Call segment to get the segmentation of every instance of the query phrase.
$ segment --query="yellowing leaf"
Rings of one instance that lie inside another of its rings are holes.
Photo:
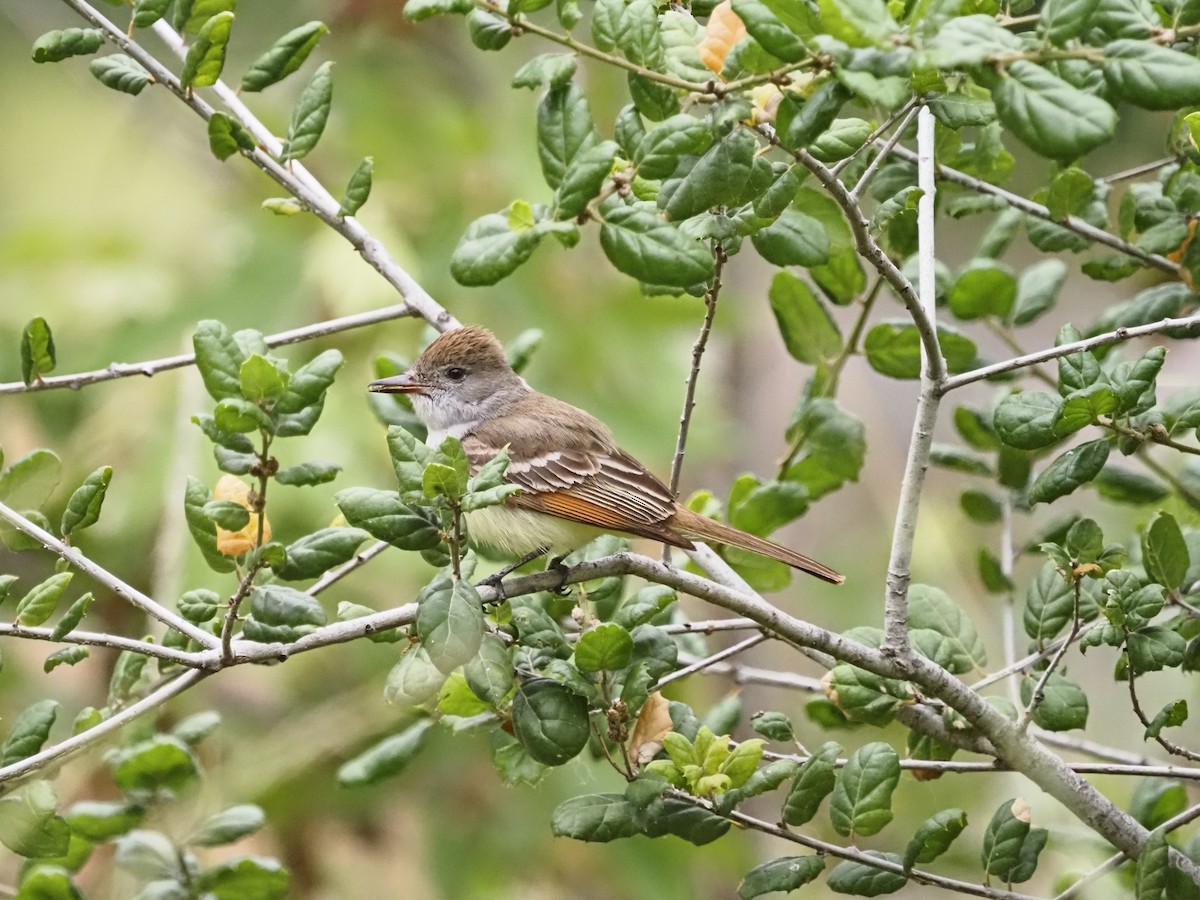
[[[730,0],[724,0],[713,9],[706,26],[704,37],[697,46],[697,51],[706,67],[718,74],[722,71],[726,57],[733,46],[748,36],[745,25],[733,10]]]
[[[259,516],[251,501],[252,490],[249,485],[232,475],[226,474],[218,481],[213,492],[214,500],[223,500],[235,502],[242,506],[250,513],[249,520],[243,528],[233,532],[217,527],[217,550],[227,556],[239,556],[255,547],[258,541]],[[271,540],[271,528],[268,520],[263,518],[262,542],[265,543]]]

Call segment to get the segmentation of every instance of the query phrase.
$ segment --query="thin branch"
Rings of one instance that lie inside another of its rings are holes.
[[[321,593],[371,560],[387,549],[390,545],[380,540],[365,550],[358,553],[350,560],[340,566],[328,571],[304,592],[311,596],[317,596]]]
[[[937,177],[941,180],[962,185],[976,192],[1000,198],[1010,207],[1026,214],[1052,222],[1076,233],[1096,243],[1102,244],[1138,259],[1149,265],[1174,275],[1179,271],[1179,265],[1162,256],[1145,252],[1109,232],[1094,226],[1074,216],[1058,219],[1051,215],[1047,207],[970,175],[940,164],[936,168]],[[911,162],[917,162],[917,153],[898,145],[893,151],[896,156]]]
[[[716,653],[696,661],[664,676],[650,690],[659,690],[671,683],[691,675],[739,654],[767,640],[769,636],[760,632]]]
[[[1035,352],[946,378],[939,386],[939,391],[942,395],[971,383],[989,378],[993,376],[1058,358],[1066,355],[1165,331],[1174,328],[1184,328],[1200,324],[1200,312],[1189,316],[1173,319],[1167,318],[1155,323],[1121,328],[1088,338]]]
[[[1060,647],[1041,674],[1032,692],[1029,703],[1020,716],[1017,725],[1018,731],[1025,732],[1032,721],[1037,709],[1044,700],[1044,691],[1052,675],[1056,672],[1069,649],[1077,639],[1081,627],[1080,612],[1080,602],[1082,586],[1081,576],[1076,576],[1073,581],[1072,590],[1073,605],[1070,630]]]
[[[92,727],[11,765],[0,768],[0,784],[5,784],[37,772],[49,765],[74,755],[93,746],[131,721],[157,708],[197,684],[211,673],[199,670],[189,670],[164,684],[140,700]]]
[[[95,383],[138,375],[150,377],[164,371],[189,366],[195,364],[195,354],[187,353],[136,363],[113,363],[106,368],[79,373],[46,377],[27,386],[22,382],[0,383],[0,395],[27,393],[60,388],[76,390]],[[415,315],[410,305],[402,304],[321,322],[277,333],[263,338],[270,348],[306,341],[336,333]]]
[[[1172,156],[1135,166],[1098,179],[1107,184],[1111,184],[1153,173],[1164,167],[1179,162],[1177,157]]]
[[[843,211],[849,224],[859,253],[893,288],[905,306],[913,320],[932,367],[931,376],[936,382],[946,378],[946,370],[935,328],[923,308],[917,292],[896,264],[890,259],[870,233],[869,225],[860,208],[845,186],[828,168],[803,148],[792,150],[782,147],[812,173]],[[759,125],[756,130],[776,146],[781,146],[773,129]],[[894,150],[898,153],[902,148],[898,146]]]
[[[914,110],[918,101],[913,97],[869,134],[861,146],[848,156],[834,163],[829,169],[836,175],[849,166],[858,155],[889,131],[899,121],[903,118],[903,122],[888,141],[893,145],[899,140],[910,121]],[[876,158],[882,157],[886,158],[888,151],[884,150]]]
[[[1032,896],[934,874],[920,869],[905,870],[900,864],[851,848],[816,839],[804,834],[796,832],[737,811],[732,811],[726,816],[737,824],[810,848],[820,854],[846,860],[904,876],[917,883],[940,888],[960,894],[989,898],[993,900],[1038,900]],[[712,805],[686,794],[672,790],[671,796],[712,811]]]
[[[191,668],[206,668],[200,664],[201,654],[181,650],[155,643],[117,635],[75,630],[60,638],[52,637],[53,629],[48,627],[25,627],[10,623],[0,623],[0,636],[74,645],[93,646],[131,652],[167,661]]]
[[[695,405],[695,395],[701,364],[710,334],[722,285],[722,276],[727,256],[720,243],[715,243],[713,249],[715,268],[712,284],[705,294],[705,313],[701,327],[692,349],[692,363],[685,385],[685,396],[680,418],[675,451],[672,462],[669,486],[672,495],[677,496],[691,418]],[[664,545],[664,554],[670,550]]]
[[[299,162],[291,161],[285,168],[275,160],[281,149],[281,143],[250,111],[231,88],[219,81],[212,90],[241,123],[249,129],[261,146],[242,154],[295,197],[323,221],[346,239],[374,269],[400,293],[412,315],[418,315],[442,331],[459,324],[388,253],[382,243],[352,217],[339,217],[339,204]],[[65,4],[87,21],[104,32],[107,39],[149,71],[152,77],[207,122],[215,110],[194,91],[184,89],[175,75],[139,44],[84,0],[62,0]],[[161,19],[153,25],[153,30],[181,58],[186,55],[186,47],[180,35]]]
[[[1131,660],[1127,660],[1126,669],[1126,678],[1133,711],[1144,728],[1149,731],[1151,722],[1145,713],[1141,705],[1136,688],[1136,673],[1135,668]],[[1171,755],[1178,756],[1193,762],[1200,761],[1200,754],[1190,750],[1159,734],[1154,734],[1154,740]]]
[[[912,108],[913,100],[902,109],[905,114],[903,119],[892,135],[883,144],[878,153],[868,166],[850,192],[850,196],[857,202],[893,149],[901,138],[913,118],[917,114],[917,110]],[[872,135],[864,146],[868,146],[879,137],[886,128],[895,121],[895,116]],[[846,162],[854,157],[849,157],[834,166],[832,170],[836,175]]]
[[[102,585],[146,614],[164,624],[181,632],[204,647],[213,647],[217,641],[213,635],[199,628],[123,581],[110,572],[6,505],[0,502],[0,517],[20,531],[38,542]]]

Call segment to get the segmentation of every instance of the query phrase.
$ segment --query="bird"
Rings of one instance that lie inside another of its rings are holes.
[[[369,391],[409,395],[417,416],[427,428],[427,444],[438,447],[449,435],[459,439],[473,474],[505,448],[510,456],[504,480],[521,488],[501,504],[466,513],[470,540],[511,556],[530,559],[549,552],[558,560],[604,533],[647,538],[690,551],[698,540],[731,546],[778,561],[830,583],[842,584],[845,577],[822,563],[783,546],[702,515],[679,504],[670,489],[634,457],[618,446],[609,428],[598,418],[571,404],[533,389],[510,365],[497,338],[485,327],[470,325],[446,331],[430,343],[405,373],[370,382]]]

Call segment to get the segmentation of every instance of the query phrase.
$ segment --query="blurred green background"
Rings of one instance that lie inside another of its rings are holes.
[[[136,98],[109,91],[89,76],[85,59],[36,67],[28,49],[42,31],[81,24],[64,4],[0,0],[0,369],[0,382],[20,379],[19,334],[30,317],[44,315],[55,332],[60,374],[173,354],[188,348],[195,322],[206,317],[268,333],[397,302],[394,294],[342,239],[311,217],[276,218],[258,208],[276,187],[240,158],[221,164],[208,151],[203,123],[166,92],[152,87]],[[317,17],[331,26],[315,57],[336,60],[334,111],[323,141],[305,162],[336,196],[364,155],[375,157],[375,190],[359,217],[433,296],[463,321],[487,324],[505,341],[534,326],[546,335],[526,375],[534,385],[585,407],[608,421],[623,444],[665,477],[670,466],[688,362],[704,306],[694,298],[647,298],[603,261],[592,228],[573,252],[548,243],[514,277],[490,289],[461,289],[448,275],[448,258],[468,222],[519,197],[537,203],[549,197],[536,162],[533,95],[508,87],[521,62],[550,48],[527,38],[494,55],[472,48],[461,20],[404,23],[397,3],[380,0],[278,3],[242,1],[226,71],[237,74],[284,30]],[[576,760],[535,788],[505,788],[492,771],[485,737],[442,734],[400,778],[368,791],[338,789],[336,766],[405,721],[382,700],[383,678],[396,657],[396,647],[359,642],[297,657],[284,666],[236,669],[206,683],[166,709],[168,722],[200,709],[220,709],[225,724],[204,746],[208,782],[161,825],[182,832],[198,817],[238,801],[265,806],[272,828],[235,848],[278,855],[292,870],[297,898],[729,898],[750,866],[795,849],[777,840],[740,832],[700,849],[671,838],[588,845],[550,837],[549,812],[572,793],[620,789],[620,779],[604,766]],[[67,463],[56,504],[93,468],[110,463],[116,469],[102,520],[79,539],[82,550],[165,603],[192,587],[230,588],[202,565],[180,517],[184,478],[217,479],[207,445],[188,418],[210,407],[197,374],[184,370],[70,390],[0,398],[0,445],[9,461],[44,445]],[[740,471],[769,474],[786,448],[782,435],[807,373],[785,354],[766,301],[770,271],[746,253],[732,264],[700,386],[682,492],[709,487],[720,498]],[[857,358],[848,366],[841,402],[868,423],[869,458],[861,482],[820,503],[779,538],[849,574],[841,590],[805,578],[776,601],[832,630],[879,622],[891,520],[915,394],[914,384],[881,381]],[[276,490],[269,511],[276,538],[286,542],[333,519],[333,493],[349,485],[389,486],[392,478],[381,426],[370,413],[364,388],[382,351],[413,355],[423,335],[421,322],[403,320],[284,350],[297,364],[333,345],[348,359],[312,437],[280,446],[282,465],[318,457],[346,468],[333,485]],[[1001,660],[998,610],[974,577],[976,546],[995,537],[965,522],[956,509],[957,477],[934,476],[922,517],[913,577],[947,588],[985,629],[993,662]],[[40,674],[46,647],[5,641],[0,710],[6,719],[48,691],[63,702],[66,722],[84,705],[102,703],[112,656],[98,651],[83,665]],[[971,794],[980,799],[971,832],[982,827],[999,801],[1029,788],[1010,775],[901,784],[896,810],[912,823]],[[383,608],[409,601],[430,572],[417,558],[391,551],[322,597],[330,609],[341,599]],[[246,99],[259,117],[281,134],[311,61],[300,76]],[[581,72],[603,131],[623,102],[624,78],[591,66]],[[63,801],[112,794],[96,760],[70,769],[57,780]],[[80,878],[89,897],[121,899],[134,891],[98,854]],[[89,622],[137,636],[145,626],[113,597],[101,594]],[[712,676],[678,684],[673,693],[703,710],[737,685]],[[748,686],[744,709],[780,708],[801,722],[805,696]],[[0,568],[33,579],[52,570],[48,554],[0,554]],[[749,662],[791,670],[798,657],[767,645]],[[942,250],[950,262],[968,246],[975,225],[967,224]],[[977,840],[957,850],[965,872],[975,867]],[[17,861],[0,851],[0,883],[11,882]],[[1053,803],[1031,795],[1036,817],[1054,815]],[[811,724],[800,735],[811,747],[825,739]],[[1081,852],[1060,843],[1047,854]],[[715,614],[692,602],[696,619]],[[902,731],[883,735],[900,748]],[[912,885],[898,896],[925,896]]]

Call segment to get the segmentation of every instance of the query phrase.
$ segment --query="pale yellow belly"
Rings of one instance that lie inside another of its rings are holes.
[[[547,548],[552,555],[559,556],[571,552],[606,532],[596,527],[531,511],[501,505],[477,510],[466,515],[469,538],[473,542],[492,549],[505,556],[519,557],[536,549]]]

